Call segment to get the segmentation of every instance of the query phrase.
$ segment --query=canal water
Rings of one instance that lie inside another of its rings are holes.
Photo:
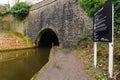
[[[14,51],[4,52],[0,52],[0,80],[30,80],[33,76],[36,73],[47,63],[50,51],[50,49],[48,48],[39,48],[35,49],[30,49],[20,50]]]

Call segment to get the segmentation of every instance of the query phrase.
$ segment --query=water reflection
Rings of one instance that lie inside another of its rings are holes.
[[[0,53],[0,62],[1,60],[0,65],[0,80],[30,80],[31,77],[42,68],[42,67],[48,60],[48,58],[50,50],[49,48],[42,48],[38,49],[32,49],[22,50],[16,51],[4,52]]]

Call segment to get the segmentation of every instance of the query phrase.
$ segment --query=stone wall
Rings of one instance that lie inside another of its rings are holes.
[[[0,17],[0,30],[10,30],[18,32],[24,35],[25,31],[25,29],[27,26],[28,19],[27,21],[27,19],[23,21],[20,21],[11,15],[5,15],[7,16]]]
[[[10,28],[10,24],[8,20],[10,20],[5,18],[6,17],[0,17],[0,30],[9,30]],[[8,16],[7,18],[9,18]]]
[[[91,34],[92,30],[92,21],[83,10],[80,6],[77,0],[48,0],[46,5],[43,0],[44,3],[40,3],[32,8],[30,14],[28,18],[29,18],[28,27],[26,31],[26,34],[35,42],[38,35],[41,31],[47,28],[49,28],[53,30],[56,34],[58,37],[60,44],[65,47],[73,47],[77,46],[79,42],[82,38],[84,33],[89,34]],[[41,6],[39,5],[42,4]]]
[[[1,21],[6,25],[8,26],[7,28],[11,30],[13,30],[21,33],[30,37],[33,41],[35,44],[35,41],[39,38],[38,36],[42,30],[49,28],[53,30],[56,34],[59,40],[60,44],[64,47],[76,47],[81,39],[85,36],[83,35],[91,35],[93,30],[92,31],[93,26],[93,23],[91,18],[89,18],[85,12],[80,6],[78,2],[78,0],[45,0],[43,1],[32,6],[32,7],[28,16],[24,21],[20,21],[16,19],[10,15],[1,19],[0,20]],[[0,25],[3,25],[1,22]],[[6,23],[8,24],[5,24]]]

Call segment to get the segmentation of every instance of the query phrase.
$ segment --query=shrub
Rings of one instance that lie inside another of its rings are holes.
[[[107,0],[79,0],[80,5],[82,6],[89,16],[93,16],[94,12],[96,12],[96,10]]]
[[[0,11],[0,16],[4,16],[3,15]]]
[[[26,17],[29,13],[30,6],[27,4],[23,2],[19,2],[21,3],[16,3],[11,9],[9,12],[15,17],[20,20],[22,20],[26,18]]]
[[[114,14],[114,18],[115,20],[114,19],[115,23],[115,33],[120,34],[120,1],[118,0],[113,0],[114,8],[115,12]]]
[[[4,12],[8,10],[8,6],[10,5],[5,4],[4,5],[0,5],[0,12]]]
[[[80,5],[83,7],[86,12],[87,12],[88,16],[91,16],[92,17],[94,13],[95,12],[96,12],[101,5],[104,4],[105,1],[108,1],[106,0],[79,0]],[[120,0],[113,0],[114,8],[115,13],[114,14],[114,18],[115,20],[114,19],[115,23],[114,32],[119,35],[120,33]]]
[[[3,16],[9,13],[6,11],[8,10],[8,6],[10,6],[6,4],[4,5],[0,5],[0,16]]]

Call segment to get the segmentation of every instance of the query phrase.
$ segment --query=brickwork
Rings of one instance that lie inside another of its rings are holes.
[[[0,50],[11,49],[24,48],[30,47],[33,45],[31,44],[30,44],[26,41],[22,39],[21,38],[9,33],[10,32],[0,32]]]

